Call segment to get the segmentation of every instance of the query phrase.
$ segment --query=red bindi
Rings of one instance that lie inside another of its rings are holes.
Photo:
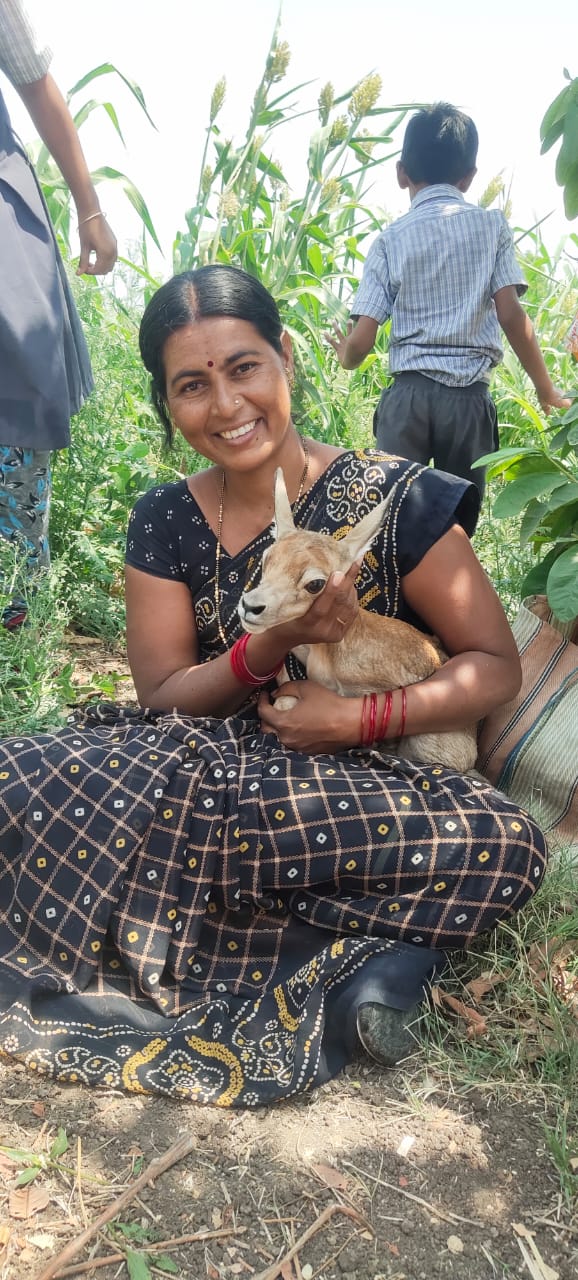
[[[207,363],[207,367],[213,367],[214,363],[211,359]]]

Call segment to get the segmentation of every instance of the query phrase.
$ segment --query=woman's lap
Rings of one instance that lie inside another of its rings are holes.
[[[135,1071],[122,1067],[126,1087],[147,1087],[182,1093],[182,1070],[165,1076],[172,1055],[186,1052],[181,1064],[190,1081],[189,1095],[238,1105],[271,1100],[310,1086],[343,1064],[338,1055],[324,1065],[323,1028],[331,992],[352,986],[377,963],[398,963],[408,941],[423,949],[424,974],[432,964],[428,949],[459,945],[526,901],[540,880],[545,860],[540,835],[525,816],[486,784],[389,758],[291,756],[243,722],[186,721],[164,716],[154,723],[129,715],[119,722],[111,708],[108,723],[77,724],[53,737],[0,743],[0,902],[13,904],[0,919],[1,969],[19,993],[0,1018],[0,1032],[11,1053],[35,1053],[43,1039],[30,1008],[19,1021],[14,1009],[31,996],[39,1011],[50,997],[53,1048],[44,1068],[65,1077],[71,1056],[88,1061],[90,1034],[69,1029],[83,1008],[89,1025],[98,1016],[117,1027],[114,1053],[124,1045]],[[114,1069],[109,1066],[80,1075],[101,1083]],[[206,1056],[222,1063],[213,1079]],[[23,1043],[13,1042],[17,1024]]]

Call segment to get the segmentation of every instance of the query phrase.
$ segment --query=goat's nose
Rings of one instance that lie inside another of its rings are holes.
[[[246,614],[251,614],[257,616],[261,614],[265,611],[265,606],[263,605],[258,606],[254,605],[249,605],[243,600],[244,607]]]

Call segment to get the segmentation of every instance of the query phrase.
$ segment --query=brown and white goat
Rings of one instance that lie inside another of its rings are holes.
[[[281,469],[275,474],[275,510],[276,542],[264,552],[260,584],[242,595],[238,611],[246,632],[260,633],[306,614],[314,596],[321,593],[333,571],[347,572],[355,560],[360,563],[382,526],[391,494],[340,540],[318,532],[296,528]],[[408,623],[359,608],[354,621],[340,642],[297,646],[293,652],[306,668],[308,678],[347,697],[386,691],[423,680],[435,672],[448,659],[436,637],[426,635]],[[405,736],[399,754],[423,763],[437,763],[464,774],[474,766],[477,753],[475,725],[459,730]],[[289,711],[296,703],[290,696],[276,699],[276,709]]]

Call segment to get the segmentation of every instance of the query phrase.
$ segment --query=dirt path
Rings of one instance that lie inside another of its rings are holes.
[[[449,1103],[433,1092],[428,1098],[426,1078],[413,1102],[401,1076],[391,1076],[361,1061],[310,1097],[269,1111],[231,1113],[187,1104],[58,1086],[7,1064],[1,1070],[0,1130],[3,1142],[38,1153],[48,1150],[60,1127],[66,1131],[69,1147],[52,1171],[41,1173],[32,1186],[47,1189],[47,1204],[31,1217],[20,1221],[10,1215],[10,1190],[14,1188],[17,1167],[0,1161],[0,1217],[11,1233],[2,1280],[34,1280],[50,1255],[84,1229],[83,1211],[92,1221],[154,1157],[165,1152],[182,1132],[195,1135],[194,1152],[164,1175],[124,1212],[123,1222],[136,1224],[136,1235],[154,1229],[163,1240],[203,1231],[231,1230],[228,1236],[169,1250],[179,1277],[196,1280],[258,1275],[285,1253],[331,1203],[356,1207],[370,1227],[336,1213],[299,1252],[297,1267],[286,1266],[281,1280],[429,1280],[433,1277],[477,1280],[518,1275],[574,1280],[578,1269],[578,1231],[561,1204],[556,1172],[544,1150],[542,1118],[523,1105],[497,1109],[479,1092]],[[532,1273],[524,1262],[513,1222],[531,1230],[542,1261],[552,1269]],[[128,1273],[117,1263],[92,1273],[106,1280]],[[97,1243],[98,1256],[118,1250],[108,1239]]]

